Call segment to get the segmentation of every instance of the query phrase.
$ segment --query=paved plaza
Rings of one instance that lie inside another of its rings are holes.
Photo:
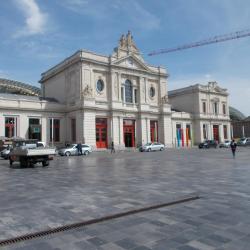
[[[50,250],[54,249],[73,250],[83,249],[122,250],[126,249],[143,250],[165,250],[169,249],[190,250],[200,249],[204,250],[223,249],[235,250],[250,249],[250,148],[240,148],[235,161],[229,149],[211,149],[207,150],[189,149],[168,149],[163,152],[140,153],[136,152],[121,152],[111,155],[106,152],[97,152],[85,157],[57,157],[48,168],[37,167],[32,169],[21,169],[17,168],[10,169],[7,161],[0,160],[0,240],[6,239],[59,226],[87,220],[160,203],[164,203],[196,193],[200,194],[200,199],[123,217],[48,236],[3,247],[1,249],[21,250],[32,249]]]

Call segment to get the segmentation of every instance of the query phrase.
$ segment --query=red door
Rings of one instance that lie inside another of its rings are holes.
[[[156,121],[150,121],[150,128],[151,142],[158,142],[158,122]]]
[[[217,125],[213,125],[213,134],[214,140],[219,141],[219,126]]]
[[[107,148],[107,119],[105,118],[96,118],[96,144],[97,148]]]
[[[135,147],[135,124],[134,120],[124,120],[123,123],[124,139],[125,148],[126,147]]]

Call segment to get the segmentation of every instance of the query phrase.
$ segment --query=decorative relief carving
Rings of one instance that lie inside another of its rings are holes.
[[[169,96],[165,95],[161,98],[162,104],[167,104],[168,102],[168,97]]]
[[[92,90],[91,86],[87,85],[84,89],[83,92],[83,96],[88,97],[92,97],[93,93],[93,88]]]

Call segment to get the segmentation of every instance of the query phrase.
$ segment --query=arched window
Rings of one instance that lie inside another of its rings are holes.
[[[132,90],[132,83],[128,80],[126,80],[125,83],[125,102],[130,103],[134,102],[133,101]]]

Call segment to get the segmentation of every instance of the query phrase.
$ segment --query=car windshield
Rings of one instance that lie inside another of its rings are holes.
[[[74,144],[70,144],[65,147],[67,148],[72,148],[76,145]]]
[[[151,144],[152,143],[147,143],[143,146],[150,146]]]
[[[245,138],[241,138],[240,141],[245,141]]]

